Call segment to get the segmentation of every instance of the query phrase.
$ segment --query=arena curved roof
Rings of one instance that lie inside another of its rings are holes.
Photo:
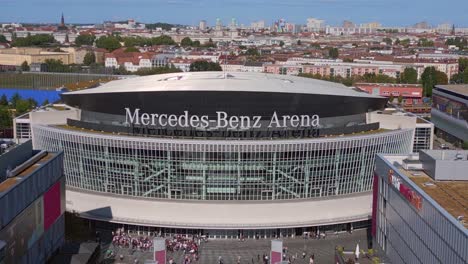
[[[279,75],[263,73],[225,72],[197,72],[175,73],[146,76],[112,81],[101,86],[94,88],[66,93],[66,95],[77,95],[105,93],[146,92],[179,91],[226,91],[280,93],[307,94],[315,94],[375,98],[381,98],[381,97],[357,91],[341,84],[315,79],[284,75]]]

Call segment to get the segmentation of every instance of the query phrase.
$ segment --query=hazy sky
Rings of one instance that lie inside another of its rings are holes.
[[[99,23],[105,20],[124,20],[132,18],[142,22],[164,22],[196,25],[202,19],[207,20],[209,25],[214,25],[216,18],[220,18],[225,25],[234,17],[239,22],[247,25],[256,20],[265,20],[269,25],[272,21],[282,18],[295,23],[305,24],[306,18],[313,17],[324,19],[329,25],[338,25],[344,20],[350,20],[356,23],[379,21],[385,26],[394,25],[409,25],[422,21],[426,21],[433,25],[448,22],[460,26],[468,27],[468,0],[447,0],[443,1],[427,0],[216,0],[70,0],[0,0],[0,21],[7,22],[32,22],[55,23],[59,22],[61,13],[64,12],[66,21],[70,23]]]

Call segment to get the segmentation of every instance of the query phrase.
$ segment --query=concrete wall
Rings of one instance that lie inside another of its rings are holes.
[[[66,123],[67,118],[71,119],[75,119],[79,120],[80,116],[81,110],[77,109],[72,109],[68,110],[47,111],[43,111],[31,112],[30,114],[31,124],[55,125],[67,124]]]
[[[44,63],[46,59],[50,59],[61,60],[65,65],[73,63],[70,53],[60,52],[49,52],[41,51],[41,49],[18,49],[14,48],[12,49],[8,49],[0,50],[0,64],[5,65],[20,66],[26,60],[30,66],[31,63]]]
[[[461,160],[457,161],[453,160],[437,160],[435,170],[436,180],[449,180],[468,181],[468,162],[465,160]]]
[[[426,172],[427,175],[434,179],[436,174],[436,160],[432,157],[423,151],[420,151],[419,154],[419,158],[422,164],[422,165],[424,172]]]
[[[379,122],[380,124],[380,128],[387,129],[407,129],[405,128],[415,129],[416,125],[416,117],[414,116],[391,115],[385,114],[380,114],[376,112],[370,112],[372,113],[367,113],[367,123]]]
[[[468,151],[457,151],[451,150],[445,151],[437,152],[437,156],[432,156],[424,151],[420,151],[420,159],[423,165],[424,171],[432,178],[436,180],[447,180],[464,181],[468,181],[468,161],[467,159],[468,155]],[[457,154],[461,154],[463,160],[456,160],[455,158]]]

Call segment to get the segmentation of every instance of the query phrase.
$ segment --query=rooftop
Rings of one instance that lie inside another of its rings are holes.
[[[234,91],[257,92],[294,93],[301,94],[317,94],[374,98],[380,98],[382,97],[356,91],[341,84],[320,80],[293,76],[258,73],[232,72],[227,73],[223,72],[187,72],[185,73],[174,73],[148,76],[112,81],[96,88],[72,92],[65,94],[88,94],[103,93],[138,92],[182,91]]]
[[[33,173],[37,169],[42,165],[57,155],[57,153],[53,153],[44,151],[37,153],[27,160],[11,170],[9,176],[4,181],[0,182],[0,196],[9,191],[13,187],[21,182],[25,178]]]
[[[431,157],[436,160],[451,160],[449,161],[456,160],[465,161],[465,163],[468,159],[468,155],[463,151],[455,150],[424,150],[425,153]],[[467,182],[468,180],[468,175],[467,177]]]
[[[465,217],[461,222],[465,228],[468,228],[468,181],[435,181],[423,171],[419,171],[406,170],[400,167],[400,171],[416,184],[421,189],[433,199],[451,215],[456,219],[461,216]]]
[[[466,180],[435,180],[425,171],[427,167],[423,164],[418,168],[417,163],[421,164],[420,154],[413,154],[409,155],[384,155],[384,158],[390,163],[396,165],[396,170],[400,171],[400,175],[404,175],[420,189],[418,192],[427,194],[431,198],[449,214],[454,217],[454,220],[459,222],[466,228],[468,228],[468,175],[466,176]],[[447,151],[442,151],[430,151],[442,153]],[[411,166],[406,166],[405,163],[407,164],[411,163]],[[459,162],[467,162],[466,159]]]
[[[468,84],[460,84],[458,85],[437,85],[436,88],[442,89],[448,91],[456,93],[461,95],[468,96]]]

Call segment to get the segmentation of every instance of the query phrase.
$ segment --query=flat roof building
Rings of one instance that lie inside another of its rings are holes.
[[[376,243],[386,254],[389,258],[391,263],[451,263],[455,264],[468,263],[468,173],[468,151],[424,150],[418,154],[398,155],[377,154],[376,169],[374,176],[373,192],[372,234]]]
[[[32,149],[32,142],[28,141],[8,151],[0,156],[0,263],[45,263],[64,242],[65,187],[65,178],[63,172],[63,153],[50,151],[36,151]]]

